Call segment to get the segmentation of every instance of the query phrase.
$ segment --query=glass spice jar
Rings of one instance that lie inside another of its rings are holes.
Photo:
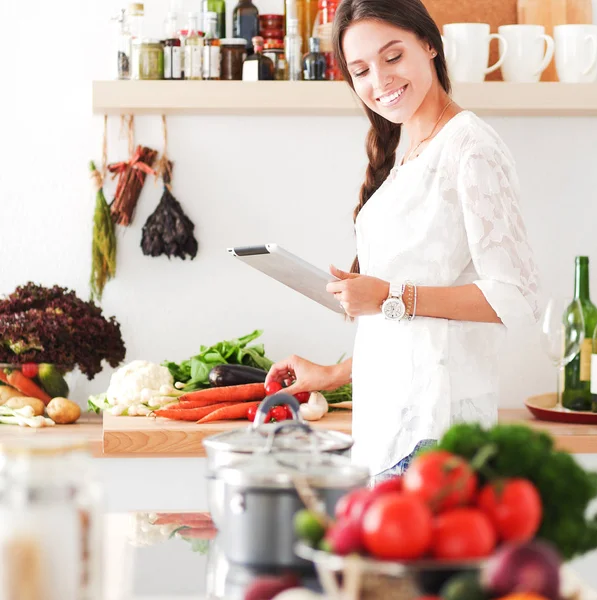
[[[102,556],[101,491],[92,473],[92,460],[87,444],[69,439],[35,437],[4,440],[0,445],[0,551],[3,557],[3,567],[0,571],[0,598],[21,597],[23,582],[27,582],[28,597],[49,600],[98,600],[102,599],[101,572]]]
[[[242,76],[243,62],[246,56],[246,51],[247,41],[243,38],[225,38],[220,40],[221,56],[221,69],[220,80],[242,80]]]
[[[163,45],[158,39],[143,38],[142,39],[133,41],[133,59],[132,79],[139,80],[160,80],[164,78],[164,50]]]

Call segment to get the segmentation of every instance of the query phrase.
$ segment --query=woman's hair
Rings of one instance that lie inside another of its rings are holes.
[[[421,0],[342,0],[335,14],[333,30],[333,43],[334,53],[344,78],[354,90],[351,77],[342,48],[343,36],[349,26],[355,22],[363,20],[375,20],[393,25],[416,34],[418,38],[427,42],[437,53],[434,62],[439,82],[448,95],[451,89],[440,31]],[[372,195],[378,189],[388,176],[395,163],[397,149],[401,134],[401,125],[390,122],[364,105],[365,112],[371,124],[366,141],[366,149],[369,161],[364,182],[361,187],[358,204],[354,212],[354,219]],[[357,256],[350,271],[357,274],[360,270]]]

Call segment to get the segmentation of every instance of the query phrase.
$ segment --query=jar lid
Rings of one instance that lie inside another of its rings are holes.
[[[365,486],[369,477],[368,468],[353,464],[350,459],[344,456],[331,454],[323,454],[316,452],[276,452],[271,454],[259,454],[232,466],[223,467],[216,472],[216,477],[227,484],[252,488],[285,489],[295,489],[295,481],[303,479],[311,487],[319,489],[344,489]]]
[[[141,41],[142,44],[162,44],[162,42],[160,39],[154,38],[142,38]]]
[[[284,427],[279,423],[269,423],[256,427],[252,425],[214,435],[204,439],[203,443],[206,448],[214,450],[229,451],[245,454],[251,454],[265,450],[270,443],[273,450],[288,451],[306,451],[317,447],[320,452],[340,452],[350,449],[354,443],[352,437],[344,433],[318,429],[316,430],[306,426],[299,427],[299,422],[293,421],[283,422]]]
[[[247,43],[246,39],[242,38],[223,38],[219,41],[221,45],[245,46],[247,45]]]
[[[144,4],[142,3],[130,3],[128,7],[128,9],[129,15],[142,16],[144,13]]]

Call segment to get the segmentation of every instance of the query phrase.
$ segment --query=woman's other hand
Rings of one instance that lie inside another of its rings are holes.
[[[337,365],[331,366],[325,366],[314,363],[295,355],[276,363],[270,368],[266,378],[265,385],[273,381],[278,382],[282,387],[286,383],[290,385],[281,391],[292,395],[302,392],[306,392],[335,389],[339,385],[336,385],[336,369]]]
[[[326,285],[326,291],[334,294],[348,316],[354,317],[377,314],[381,312],[381,305],[387,298],[389,294],[389,283],[383,280],[369,276],[345,272],[331,265],[329,272],[340,280],[331,282]]]

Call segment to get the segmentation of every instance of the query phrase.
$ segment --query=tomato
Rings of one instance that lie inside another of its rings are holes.
[[[265,386],[265,391],[267,396],[269,396],[275,394],[279,392],[283,389],[281,384],[278,382],[273,380],[268,382]]]
[[[287,411],[285,406],[284,405],[280,405],[275,407],[271,409],[271,418],[278,422],[283,421],[287,419]]]
[[[30,379],[34,378],[38,375],[39,371],[38,364],[29,362],[30,363],[24,363],[21,368],[21,371],[24,376]]]
[[[270,423],[273,417],[273,409],[270,409],[267,414],[264,420],[265,423]]]
[[[471,503],[474,497],[477,485],[476,475],[465,460],[446,451],[439,450],[425,453],[414,460],[403,476],[403,487],[405,491],[412,493],[428,503],[433,510],[438,512],[461,505],[465,505]]]
[[[284,407],[286,411],[286,416],[287,420],[293,420],[294,418],[294,416],[291,410],[289,405],[284,405]]]
[[[425,554],[431,542],[433,518],[431,511],[425,503],[415,496],[396,492],[391,492],[375,499],[366,511],[363,520],[363,541],[367,550],[376,558],[390,560],[406,560],[419,558]]]
[[[294,397],[302,404],[308,402],[310,396],[310,392],[299,392],[294,395]]]
[[[476,508],[456,508],[438,515],[435,520],[433,529],[432,550],[434,558],[451,560],[470,559],[485,557],[492,553],[497,541],[497,535],[488,517],[480,510]]]
[[[257,406],[250,406],[247,411],[247,419],[252,422],[255,420],[257,410]]]
[[[516,542],[524,542],[533,538],[539,527],[542,519],[542,507],[541,498],[536,488],[530,481],[523,479],[513,479],[486,485],[480,492],[477,501],[479,507],[489,518],[501,539]]]
[[[353,519],[360,520],[373,499],[371,495],[371,490],[367,488],[359,488],[349,492],[340,498],[336,504],[335,511],[336,520],[351,520]]]
[[[382,481],[374,486],[371,491],[373,495],[378,496],[383,495],[390,492],[399,492],[403,490],[402,476],[395,476],[388,479]]]

